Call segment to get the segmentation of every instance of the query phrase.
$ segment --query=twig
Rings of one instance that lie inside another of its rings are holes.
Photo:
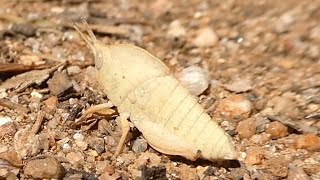
[[[37,115],[37,118],[33,126],[32,125],[31,134],[37,134],[41,126],[44,119],[43,120],[44,116],[43,113],[39,111]]]
[[[13,63],[0,63],[0,73],[4,73],[19,72],[24,72],[34,70],[38,70],[47,69],[53,66],[47,65],[28,65]]]
[[[0,106],[6,107],[13,110],[17,110],[25,114],[27,114],[29,111],[29,109],[25,107],[20,104],[17,104],[10,101],[6,99],[0,99]]]

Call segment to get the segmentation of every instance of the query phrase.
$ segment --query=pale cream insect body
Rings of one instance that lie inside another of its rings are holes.
[[[95,59],[95,64],[97,71],[97,79],[99,84],[108,97],[118,109],[124,129],[129,130],[126,119],[129,117],[131,121],[143,135],[149,144],[153,148],[162,153],[172,155],[179,155],[191,160],[195,160],[199,158],[207,159],[213,161],[220,159],[236,159],[236,153],[233,145],[229,137],[205,111],[197,101],[185,88],[180,85],[179,81],[172,76],[164,63],[143,49],[132,45],[123,44],[117,45],[107,45],[103,44],[96,39],[92,31],[87,27],[88,36],[82,33],[75,23],[74,28],[79,32],[93,52]],[[125,134],[119,144],[124,142]]]

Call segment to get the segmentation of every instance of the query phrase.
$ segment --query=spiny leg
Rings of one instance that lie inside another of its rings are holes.
[[[91,116],[96,113],[99,114],[105,115],[105,116],[114,114],[115,112],[115,110],[111,109],[111,107],[109,103],[104,103],[102,104],[96,105],[88,108],[83,114],[78,121],[76,121],[73,125],[73,127],[80,125],[82,122],[86,120],[86,118]]]
[[[127,113],[124,113],[120,114],[120,119],[122,134],[117,146],[116,150],[113,156],[112,155],[112,159],[116,159],[118,155],[119,155],[123,148],[125,141],[130,129],[130,125],[129,124],[128,119],[130,115]]]

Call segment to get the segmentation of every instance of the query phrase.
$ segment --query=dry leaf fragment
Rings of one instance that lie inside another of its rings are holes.
[[[29,86],[33,84],[37,84],[39,85],[47,79],[51,73],[61,66],[63,64],[60,64],[50,69],[39,70],[35,70],[24,73],[13,77],[7,80],[2,84],[0,85],[0,89],[10,89],[15,88],[17,92],[19,92]]]

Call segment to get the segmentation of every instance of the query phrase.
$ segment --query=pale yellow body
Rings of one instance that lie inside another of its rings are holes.
[[[155,149],[163,153],[173,155],[180,155],[192,160],[196,159],[199,157],[210,160],[235,158],[234,148],[229,138],[219,126],[210,117],[196,100],[168,71],[167,67],[159,60],[142,49],[131,45],[109,45],[104,48],[102,52],[103,60],[101,69],[98,70],[97,77],[99,83],[112,102],[117,106],[120,113],[129,113],[131,122],[138,128],[151,146]]]
[[[204,110],[196,100],[169,72],[167,67],[159,60],[146,51],[138,47],[130,45],[105,45],[96,40],[88,39],[88,36],[82,35],[92,50],[95,56],[95,62],[97,70],[97,79],[99,84],[108,97],[117,108],[120,114],[128,114],[132,123],[134,124],[153,148],[165,154],[174,155],[179,155],[191,160],[195,160],[199,158],[207,159],[213,161],[219,159],[236,159],[236,153],[233,145],[230,139],[218,125]]]

